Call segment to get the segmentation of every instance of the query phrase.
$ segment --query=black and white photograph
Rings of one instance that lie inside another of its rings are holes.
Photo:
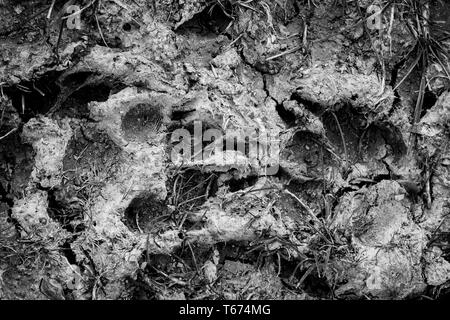
[[[450,291],[450,0],[0,0],[0,300],[150,301],[142,307],[160,304],[178,319],[249,317],[263,319],[281,314],[282,309],[320,301],[412,301],[449,300]]]

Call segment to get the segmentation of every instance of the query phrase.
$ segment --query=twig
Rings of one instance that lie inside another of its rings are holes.
[[[393,91],[396,91],[398,88],[406,79],[413,70],[420,60],[422,55],[422,53],[420,53],[415,60],[411,65],[404,76],[403,77],[396,85],[393,89]]]
[[[229,44],[225,47],[227,48],[231,48],[231,46],[237,42],[243,35],[245,33],[241,33],[240,35]]]
[[[419,89],[419,93],[415,109],[413,121],[413,125],[414,125],[419,121],[422,110],[426,85],[426,67],[424,64],[423,68],[420,85]]]
[[[299,50],[304,46],[299,46],[292,49],[287,50],[283,52],[270,57],[265,59],[265,61],[269,61],[283,56],[289,54],[290,54]]]

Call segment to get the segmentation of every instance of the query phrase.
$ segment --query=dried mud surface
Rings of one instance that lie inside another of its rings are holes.
[[[402,61],[414,40],[395,11],[388,35],[366,30],[358,20],[358,9],[345,1],[222,1],[177,0],[89,1],[56,1],[50,19],[46,19],[52,0],[14,1],[0,0],[0,110],[0,299],[415,299],[448,297],[450,284],[450,82],[438,62],[427,68],[427,89],[419,122],[412,124],[421,75],[415,70],[396,88],[411,61]],[[178,128],[192,129],[195,120],[220,131],[260,130],[280,138],[279,173],[268,176],[258,174],[267,163],[253,161],[233,150],[223,150],[220,156],[176,166],[171,160],[171,133]],[[81,15],[81,29],[62,28],[64,11],[69,2],[86,7]],[[431,7],[431,17],[450,30],[450,5],[437,1]],[[372,1],[359,1],[363,13]],[[383,71],[379,62],[380,54],[385,62]]]

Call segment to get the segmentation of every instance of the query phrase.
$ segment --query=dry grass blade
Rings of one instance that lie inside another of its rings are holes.
[[[13,129],[9,131],[9,132],[4,135],[0,137],[0,141],[1,140],[5,138],[17,130],[17,128],[13,128]]]
[[[339,130],[343,146],[345,158],[346,168],[347,168],[349,164],[349,160],[347,148],[345,139],[344,134],[338,119],[336,115],[333,111],[330,111],[337,125],[338,129]]]
[[[47,15],[47,16],[48,21],[51,17],[52,12],[55,4],[56,0],[52,0],[51,7],[50,5],[49,11]]]
[[[292,49],[287,50],[283,52],[270,57],[265,59],[267,61],[268,61],[281,57],[285,55],[290,54],[299,50],[303,47],[301,46],[299,46]]]
[[[298,202],[306,211],[311,218],[315,221],[322,225],[322,221],[320,221],[309,207],[298,197],[290,191],[286,189],[283,191],[298,201]]]
[[[99,6],[101,1],[99,1],[96,6],[94,13],[95,18],[98,30],[103,42],[105,45],[105,46],[109,48],[109,47],[106,41],[105,40],[100,24],[98,19],[97,12]]]
[[[425,92],[426,86],[426,75],[425,77],[426,70],[424,70],[423,69],[422,73],[420,85],[419,89],[419,93],[416,104],[413,121],[413,124],[415,124],[419,121],[423,106]],[[425,69],[425,65],[424,68]]]
[[[413,70],[416,67],[422,56],[422,54],[418,54],[418,55],[412,64],[411,64],[406,73],[402,78],[396,85],[393,89],[394,91],[398,89],[401,84],[406,80]]]
[[[312,264],[306,271],[303,275],[302,277],[297,284],[296,287],[299,288],[310,274],[311,274],[314,269],[315,266]]]

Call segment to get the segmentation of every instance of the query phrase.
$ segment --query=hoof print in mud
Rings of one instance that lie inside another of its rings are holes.
[[[138,231],[142,233],[156,233],[162,230],[170,218],[169,211],[165,203],[157,198],[157,195],[150,193],[144,193],[134,198],[125,210],[124,217],[125,223],[127,227],[134,231]]]

